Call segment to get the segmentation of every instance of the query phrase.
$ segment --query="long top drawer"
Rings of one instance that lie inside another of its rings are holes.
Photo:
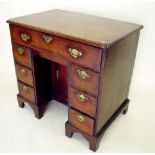
[[[70,61],[81,65],[85,67],[87,67],[96,71],[100,71],[101,57],[102,53],[102,49],[100,48],[84,44],[78,42],[63,38],[53,35],[45,33],[30,29],[14,25],[11,24],[10,26],[11,36],[13,41],[17,43],[31,47],[42,49],[49,51],[62,56]]]

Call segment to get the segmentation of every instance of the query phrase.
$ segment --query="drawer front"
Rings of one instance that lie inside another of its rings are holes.
[[[97,98],[93,97],[89,95],[74,88],[70,88],[70,94],[69,96],[70,106],[82,112],[83,112],[92,117],[95,117],[97,104]]]
[[[32,87],[20,82],[18,82],[19,94],[29,100],[33,102],[34,104],[35,102],[35,96],[34,89]]]
[[[94,70],[99,72],[100,71],[101,57],[101,51],[102,51],[101,49],[90,46],[83,44],[71,41],[69,42],[67,42],[67,43],[64,50],[60,50],[60,54],[72,62],[75,63],[79,64],[83,66]]]
[[[84,115],[77,111],[72,109],[71,107],[69,110],[69,123],[75,127],[86,133],[90,135],[93,135],[94,129],[94,119],[90,118],[89,117]]]
[[[24,47],[16,44],[13,44],[13,53],[15,61],[16,62],[22,65],[30,68],[32,65],[31,58],[30,49]]]
[[[29,69],[17,64],[15,64],[16,72],[18,80],[19,80],[31,86],[33,86],[33,79],[32,70]]]
[[[98,95],[98,91],[99,79],[99,73],[97,73],[85,68],[77,66],[78,65],[72,65],[71,68],[71,85],[88,93],[90,93],[96,96]]]
[[[91,46],[77,42],[66,39],[49,34],[33,30],[22,27],[17,26],[13,25],[10,25],[12,40],[18,43],[25,45],[47,50],[60,55],[71,61],[84,66],[95,70],[96,71],[100,71],[101,58],[102,50],[99,48]]]

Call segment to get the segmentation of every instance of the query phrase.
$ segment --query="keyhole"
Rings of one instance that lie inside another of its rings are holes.
[[[59,70],[56,70],[56,79],[59,80]]]

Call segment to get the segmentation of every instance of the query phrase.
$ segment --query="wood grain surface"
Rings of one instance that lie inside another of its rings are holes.
[[[123,38],[132,32],[142,28],[142,26],[126,22],[100,17],[89,15],[72,12],[60,10],[51,10],[49,11],[43,12],[25,16],[12,19],[8,20],[9,23],[13,23],[15,24],[33,28],[42,31],[46,31],[67,38],[75,40],[96,46],[102,47],[106,46],[110,46],[119,40]]]

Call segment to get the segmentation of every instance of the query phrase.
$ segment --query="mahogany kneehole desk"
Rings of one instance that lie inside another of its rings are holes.
[[[41,118],[43,115],[44,109],[48,102],[54,99],[68,106],[68,120],[65,125],[66,135],[71,138],[74,132],[80,132],[89,142],[89,146],[91,150],[96,151],[99,145],[99,142],[104,132],[107,128],[120,112],[126,113],[128,108],[129,101],[128,96],[132,73],[136,52],[140,30],[143,26],[94,16],[58,10],[44,12],[8,20],[10,28],[13,51],[19,94],[17,95],[19,106],[24,108],[24,102],[27,102],[32,107],[37,118]]]

